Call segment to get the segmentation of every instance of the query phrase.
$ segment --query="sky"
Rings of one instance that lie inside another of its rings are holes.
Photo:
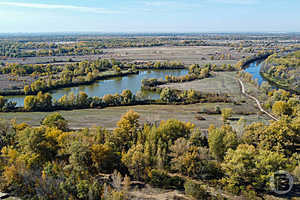
[[[300,32],[300,0],[0,0],[0,33],[12,33],[51,32],[135,32],[133,33],[154,32]]]

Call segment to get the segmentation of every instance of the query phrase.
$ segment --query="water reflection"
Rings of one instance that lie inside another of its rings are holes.
[[[164,79],[166,75],[179,76],[188,74],[188,70],[185,69],[181,70],[146,70],[142,71],[137,75],[130,75],[126,77],[121,77],[113,78],[108,80],[104,80],[98,81],[91,85],[80,86],[60,89],[56,90],[52,90],[51,93],[54,99],[58,99],[72,91],[75,95],[82,91],[86,93],[90,96],[97,96],[101,97],[107,94],[111,94],[120,93],[125,89],[129,89],[135,94],[139,94],[145,99],[155,99],[159,98],[159,94],[153,92],[145,91],[141,91],[141,80],[148,78],[155,78],[159,79],[160,78]],[[7,97],[11,100],[17,102],[17,106],[23,106],[25,96],[14,96],[12,97]]]

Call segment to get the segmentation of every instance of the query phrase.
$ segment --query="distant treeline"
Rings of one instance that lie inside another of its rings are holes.
[[[214,36],[202,35],[204,36],[184,37],[178,37],[174,36],[164,37],[112,37],[108,38],[94,37],[62,37],[59,39],[52,39],[51,37],[46,41],[43,40],[45,39],[32,37],[27,39],[13,39],[0,41],[0,56],[9,58],[10,57],[17,58],[51,56],[75,56],[90,55],[103,54],[103,49],[114,48],[141,47],[173,46],[215,46],[246,47],[256,46],[258,44],[252,41],[244,40],[245,36],[240,35],[232,36]],[[223,39],[234,40],[241,40],[239,43],[235,42],[226,42],[223,43],[211,41],[214,40],[225,40]],[[264,46],[264,42],[260,44]]]

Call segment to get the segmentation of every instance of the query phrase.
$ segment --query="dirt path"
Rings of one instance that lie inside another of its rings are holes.
[[[261,105],[261,104],[258,99],[246,93],[244,84],[243,83],[240,79],[238,79],[242,89],[242,93],[248,97],[254,100],[258,106],[259,110],[267,115],[271,118],[276,121],[278,121],[278,119],[268,112],[263,109]]]
[[[129,195],[132,197],[136,197],[132,199],[147,200],[167,200],[174,199],[189,200],[194,200],[183,194],[182,194],[175,190],[176,191],[170,191],[162,193],[151,194],[147,194],[143,192],[139,191],[133,191],[129,192]]]

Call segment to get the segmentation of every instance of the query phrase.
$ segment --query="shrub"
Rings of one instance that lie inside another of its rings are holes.
[[[150,184],[156,187],[158,187],[166,189],[183,189],[184,182],[183,178],[182,178],[178,176],[172,176],[174,177],[169,176],[166,172],[160,170],[154,169],[151,171],[151,175]]]
[[[187,180],[184,185],[186,195],[189,195],[199,200],[204,200],[208,199],[210,195],[206,192],[205,188],[199,184],[191,180]]]

